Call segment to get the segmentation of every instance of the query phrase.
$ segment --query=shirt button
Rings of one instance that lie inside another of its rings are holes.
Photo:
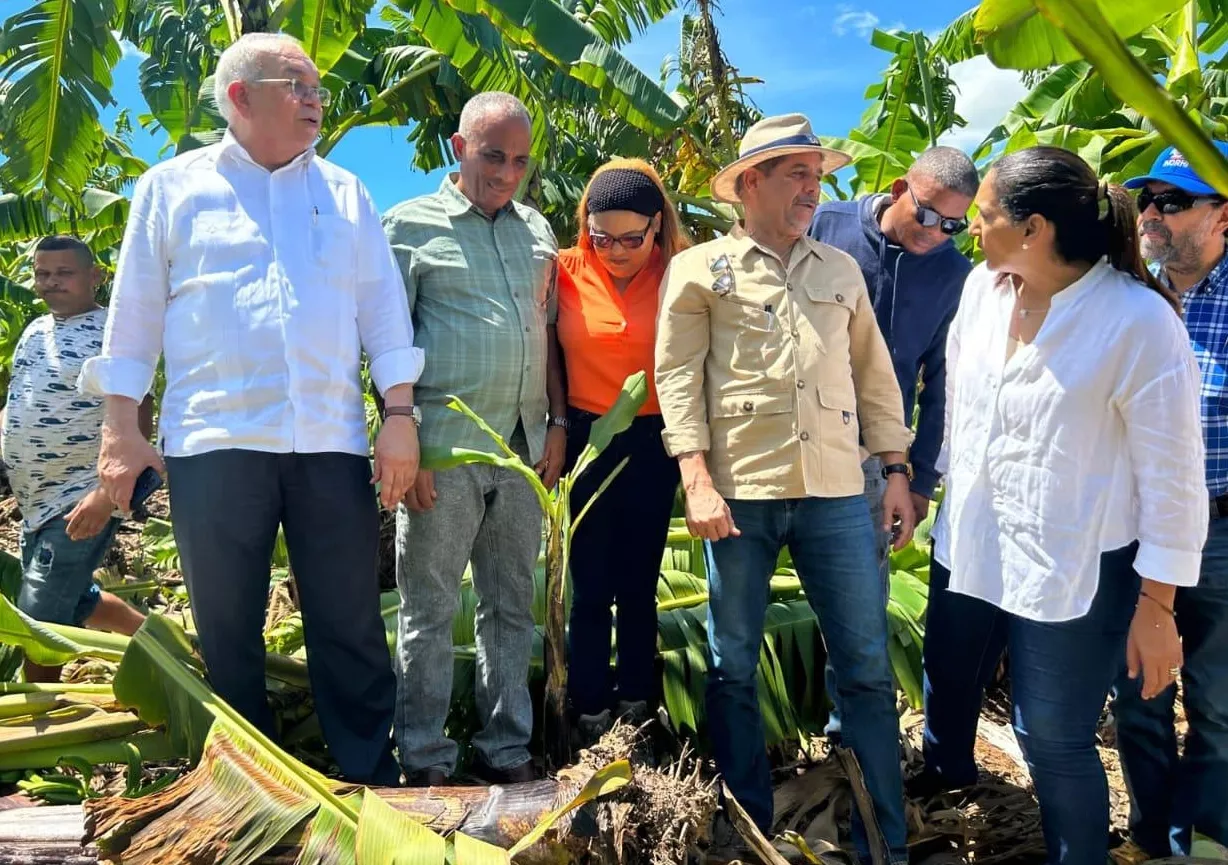
[[[795,340],[799,338],[799,332],[795,330],[794,329],[791,333],[791,337]]]
[[[800,440],[804,442],[809,440],[809,433],[805,431],[802,431],[799,436]]]
[[[788,291],[793,291],[794,287],[792,283],[787,283],[786,287]]]
[[[530,332],[531,329],[528,327],[526,327],[525,330],[526,333]]]
[[[752,401],[746,401],[743,405],[743,410],[747,412],[753,411],[754,405]]]
[[[803,381],[798,381],[796,386],[800,390],[804,389],[805,387],[805,382]]]
[[[514,292],[513,295],[514,298],[519,298],[519,294],[518,292]]]

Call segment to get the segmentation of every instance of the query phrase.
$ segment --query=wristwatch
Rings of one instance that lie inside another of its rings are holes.
[[[415,426],[420,426],[422,422],[422,412],[420,407],[416,405],[410,406],[386,406],[384,412],[385,419],[391,416],[406,416],[411,418]]]
[[[911,481],[913,478],[913,473],[911,465],[907,463],[894,463],[883,466],[881,471],[883,479],[887,479],[892,474],[903,474]]]
[[[569,431],[571,426],[570,421],[564,416],[548,415],[548,426],[553,426],[561,428],[565,431]]]

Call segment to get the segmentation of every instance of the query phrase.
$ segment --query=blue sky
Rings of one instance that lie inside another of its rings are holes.
[[[976,3],[971,0],[853,0],[847,3],[794,0],[724,0],[718,24],[725,52],[742,73],[766,82],[750,89],[751,96],[766,114],[800,111],[808,115],[818,134],[843,136],[858,123],[866,105],[864,93],[886,65],[887,55],[868,44],[871,27],[920,29],[933,34]],[[332,152],[329,158],[362,177],[381,209],[438,186],[439,173],[429,176],[411,168],[412,147],[406,142],[408,128],[382,127],[353,129]],[[996,70],[981,57],[952,70],[960,89],[958,109],[971,125],[948,142],[969,147],[976,143],[1024,92],[1015,73]],[[622,52],[656,81],[664,58],[678,49],[680,11],[645,30]],[[136,81],[140,57],[128,50],[115,71],[115,92],[120,108],[131,108],[134,118],[147,110]],[[137,127],[133,148],[149,162],[157,161],[166,136],[152,136]],[[109,124],[117,108],[103,114]]]

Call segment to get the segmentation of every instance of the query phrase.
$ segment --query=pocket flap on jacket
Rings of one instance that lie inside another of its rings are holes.
[[[792,392],[745,391],[722,396],[715,407],[714,416],[726,418],[759,414],[779,414],[794,411],[794,396]]]

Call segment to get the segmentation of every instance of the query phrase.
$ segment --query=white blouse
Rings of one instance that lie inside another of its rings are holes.
[[[1014,287],[980,264],[969,276],[948,338],[946,424],[939,469],[946,474],[946,493],[935,530],[935,558],[951,571],[950,588],[1030,620],[1058,622],[1086,615],[1099,586],[1099,554],[1140,541],[1134,569],[1145,578],[1181,586],[1196,585],[1209,516],[1198,394],[1199,371],[1182,320],[1159,294],[1101,260],[1083,278],[1056,295],[1035,340],[1006,359],[1008,331],[1014,303]]]

